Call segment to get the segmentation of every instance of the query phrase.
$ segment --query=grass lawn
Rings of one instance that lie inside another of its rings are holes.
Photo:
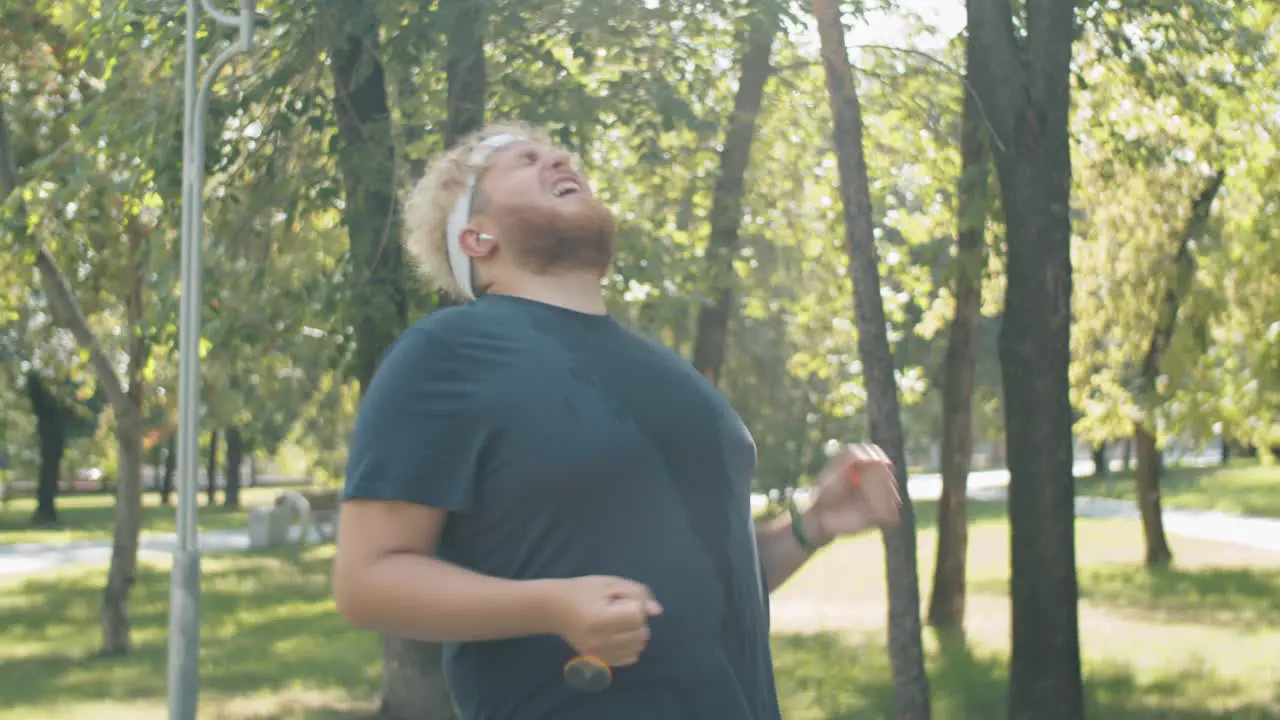
[[[1226,468],[1170,467],[1161,476],[1161,498],[1165,507],[1213,510],[1253,516],[1280,518],[1280,464],[1265,466],[1249,461],[1235,461]],[[1079,494],[1113,497],[1136,500],[1136,486],[1133,473],[1115,473],[1114,488],[1108,481],[1083,478],[1076,480]]]
[[[115,496],[108,493],[62,495],[57,501],[59,528],[34,528],[29,524],[36,505],[34,497],[13,498],[0,511],[0,545],[27,543],[65,543],[88,540],[110,540],[114,523]],[[233,510],[220,506],[206,507],[204,492],[199,495],[199,524],[201,530],[244,528],[247,522],[246,509],[255,505],[270,504],[281,488],[271,487],[244,488],[241,492],[241,509]],[[149,491],[144,494],[143,532],[174,532],[176,507],[160,505],[158,494]],[[223,501],[221,491],[217,501]]]
[[[1280,669],[1276,661],[1280,635],[1280,554],[1173,537],[1179,568],[1151,576],[1133,564],[1141,558],[1141,532],[1136,522],[1081,520],[1077,526],[1082,585],[1080,613],[1091,717],[1103,720],[1280,719]],[[329,596],[328,564],[333,550],[326,546],[304,552],[207,557],[204,601],[201,720],[294,719],[332,720],[367,713],[378,686],[380,649],[377,638],[348,629],[337,616]],[[146,720],[165,717],[165,646],[167,577],[162,566],[149,565],[138,581],[133,609],[137,650],[120,661],[89,659],[98,641],[96,612],[104,571],[75,571],[12,582],[0,589],[0,699],[0,720]],[[775,657],[786,720],[879,720],[889,717],[889,670],[884,649],[885,595],[883,554],[876,537],[841,542],[824,551],[774,596]],[[926,634],[936,717],[940,720],[986,720],[1003,717],[1009,626],[1007,594],[1008,528],[1001,505],[976,503],[970,544],[971,590],[967,643]],[[920,565],[925,597],[934,559],[933,505],[920,503]]]

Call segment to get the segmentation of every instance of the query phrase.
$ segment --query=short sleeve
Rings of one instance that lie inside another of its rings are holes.
[[[480,452],[487,434],[475,401],[478,388],[476,368],[459,348],[459,343],[428,326],[415,325],[398,338],[380,364],[360,404],[349,450],[344,495],[351,499],[402,501],[458,512],[467,509],[472,500]]]

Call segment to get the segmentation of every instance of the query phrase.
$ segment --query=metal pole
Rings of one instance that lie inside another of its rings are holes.
[[[184,80],[183,187],[181,231],[181,300],[179,314],[179,415],[177,445],[177,538],[172,565],[168,657],[168,695],[170,720],[196,720],[198,701],[200,566],[196,504],[200,402],[199,393],[199,352],[201,335],[202,287],[202,261],[205,125],[209,93],[219,71],[234,57],[252,49],[254,25],[254,0],[239,0],[240,15],[229,15],[211,7],[210,0],[187,0],[186,54]],[[197,87],[198,57],[196,42],[201,9],[210,14],[216,23],[239,28],[237,41],[214,58]]]

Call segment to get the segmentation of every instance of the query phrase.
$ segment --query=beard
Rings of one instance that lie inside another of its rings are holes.
[[[603,274],[612,261],[615,226],[612,214],[600,201],[593,197],[577,199],[570,203],[546,202],[506,208],[510,231],[504,247],[511,255],[512,262],[522,269],[535,274],[544,275],[567,271],[596,271]]]

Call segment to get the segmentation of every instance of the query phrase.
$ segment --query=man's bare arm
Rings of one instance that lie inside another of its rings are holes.
[[[799,544],[792,529],[792,522],[788,513],[783,513],[778,517],[756,524],[757,550],[770,593],[779,587],[797,571],[811,557],[811,553]],[[830,539],[822,536],[818,529],[818,524],[807,519],[804,526],[807,536],[814,542],[825,545]]]
[[[344,502],[340,511],[337,554],[333,574],[333,589],[339,612],[353,626],[398,636],[431,641],[488,640],[557,633],[553,580],[518,581],[495,578],[467,570],[433,557],[446,515],[445,511],[409,503],[352,499]]]

